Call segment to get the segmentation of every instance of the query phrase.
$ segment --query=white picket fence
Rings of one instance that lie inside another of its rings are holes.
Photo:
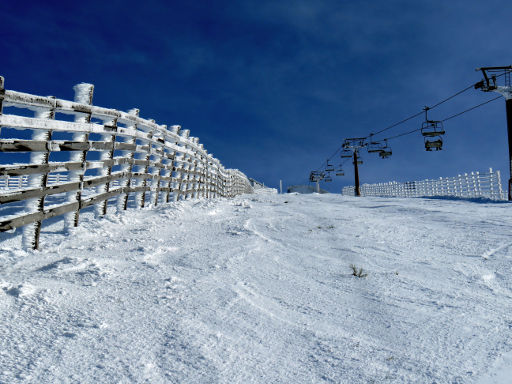
[[[438,179],[427,179],[419,181],[403,182],[398,182],[394,181],[385,183],[369,184],[364,184],[360,186],[360,190],[361,196],[404,197],[425,197],[440,196],[470,198],[487,198],[493,200],[506,200],[506,196],[502,187],[500,171],[494,171],[491,167],[488,172],[475,172],[467,173],[453,177],[441,177]],[[348,186],[343,188],[342,195],[355,195],[355,186]]]

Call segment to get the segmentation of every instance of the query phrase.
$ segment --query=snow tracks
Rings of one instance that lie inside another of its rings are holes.
[[[99,221],[86,220],[66,239],[49,225],[41,252],[17,250],[17,236],[3,241],[0,257],[0,383],[33,382],[269,383],[331,382],[336,383],[496,383],[491,367],[503,360],[512,349],[511,250],[509,235],[512,228],[508,204],[480,204],[461,201],[410,199],[355,198],[330,195],[278,195],[262,192],[233,199],[186,201],[122,215],[110,215]],[[351,275],[350,263],[362,268],[369,276],[360,279]]]

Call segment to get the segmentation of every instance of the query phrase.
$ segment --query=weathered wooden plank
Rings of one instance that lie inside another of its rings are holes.
[[[130,177],[132,176],[130,172],[116,172],[109,175],[84,179],[83,184],[83,188],[87,188],[92,187],[114,181]]]
[[[121,150],[130,151],[136,150],[136,146],[134,143],[120,142],[115,142],[114,144],[114,148],[117,150]]]
[[[73,212],[84,208],[102,201],[102,199],[107,199],[115,196],[120,193],[137,192],[149,191],[149,187],[145,187],[139,186],[140,187],[128,188],[124,187],[122,188],[118,188],[107,193],[90,197],[79,202],[66,203],[49,209],[44,210],[44,212],[36,212],[11,218],[7,220],[0,221],[0,232],[6,231],[39,221],[42,221],[49,218]]]
[[[0,176],[12,176],[33,174],[51,172],[63,172],[67,171],[78,170],[82,168],[82,162],[58,162],[56,163],[50,163],[46,165],[25,164],[19,165],[14,165],[0,166]],[[117,157],[111,160],[105,160],[87,161],[86,165],[87,169],[91,169],[126,164],[133,164],[134,160],[132,159],[121,157]]]
[[[19,92],[7,90],[4,96],[4,104],[8,106],[12,106],[24,107],[34,110],[53,108],[60,113],[79,114],[86,114],[93,117],[103,119],[116,119],[120,122],[131,126],[137,125],[142,129],[146,131],[160,132],[169,143],[173,143],[177,145],[182,143],[188,145],[195,150],[200,152],[206,154],[203,148],[189,140],[181,137],[150,120],[141,118],[132,114],[110,109],[89,105],[83,102],[75,102],[59,99],[55,99]],[[15,128],[40,129],[50,129],[47,124],[36,119],[26,118],[19,116],[10,116],[6,121],[0,116],[0,125],[6,125]],[[52,125],[52,129],[56,130],[73,131],[80,130],[84,131],[101,133],[105,128],[97,124],[80,124],[80,126],[74,123],[60,121]],[[119,128],[116,133],[122,135],[129,134],[126,129]]]
[[[0,139],[0,152],[28,152],[37,151],[42,152],[48,150],[48,143],[44,141],[20,140]]]
[[[88,198],[81,201],[81,209],[85,208],[92,205],[108,200],[108,199],[116,196],[124,192],[124,188],[117,188],[110,191],[99,194]]]
[[[3,204],[30,199],[43,197],[43,196],[56,194],[78,190],[80,186],[80,182],[70,183],[60,184],[37,188],[22,190],[24,191],[17,191],[12,193],[0,195],[0,204]]]
[[[6,126],[18,129],[37,129],[52,130],[56,132],[74,132],[97,133],[101,134],[112,133],[110,128],[106,129],[104,125],[100,125],[95,123],[84,123],[83,121],[71,122],[55,120],[50,124],[47,120],[43,119],[4,114],[0,114],[0,126]],[[138,139],[155,144],[161,144],[149,134],[133,128],[128,128],[118,127],[116,131],[116,135],[129,137],[133,136]],[[165,146],[173,150],[179,150],[189,155],[193,155],[193,151],[179,147],[177,138],[176,141],[166,141]],[[147,146],[136,149],[142,151],[147,151]],[[160,126],[157,126],[158,129],[164,129]],[[169,135],[167,130],[165,136]],[[143,119],[138,119],[143,121]]]
[[[0,221],[0,232],[11,230],[15,228],[21,227],[25,225],[57,216],[67,213],[72,212],[79,208],[79,202],[72,202],[74,203],[69,203],[47,210],[43,212],[37,212],[26,215],[16,217],[6,220]]]
[[[103,151],[111,149],[112,144],[107,142],[92,141],[88,142],[68,141],[48,141],[26,140],[4,139],[0,139],[0,152],[27,152],[66,151],[83,151],[92,150]],[[137,149],[135,145],[124,143],[115,143],[114,149],[125,150],[132,150]],[[140,150],[147,150],[147,146],[141,146]]]

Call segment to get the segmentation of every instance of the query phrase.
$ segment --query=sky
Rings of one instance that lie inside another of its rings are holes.
[[[277,188],[281,179],[284,186],[307,183],[310,171],[318,168],[338,149],[345,138],[366,136],[432,105],[482,79],[477,67],[511,65],[512,2],[504,0],[428,1],[377,0],[215,1],[98,1],[72,2],[66,1],[2,0],[0,4],[0,75],[5,77],[6,89],[67,99],[73,99],[73,85],[84,81],[95,85],[94,105],[122,110],[139,108],[141,117],[154,119],[161,124],[181,124],[227,167],[239,169],[248,176]],[[416,133],[389,141],[394,155],[385,160],[362,151],[363,163],[359,169],[361,183],[420,180],[494,168],[501,171],[503,180],[508,179],[508,147],[504,98],[446,122],[443,151],[425,152],[421,133]],[[471,89],[431,112],[430,118],[440,120],[496,96]],[[346,163],[345,175],[321,187],[338,193],[343,185],[353,185],[353,165]],[[385,138],[421,127],[421,116],[378,136]],[[342,160],[335,156],[332,161],[336,166]]]

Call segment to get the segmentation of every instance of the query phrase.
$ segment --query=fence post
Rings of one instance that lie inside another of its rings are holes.
[[[106,151],[102,151],[100,156],[100,160],[103,161],[103,167],[98,170],[98,176],[105,176],[109,177],[109,178],[105,184],[98,186],[97,191],[99,193],[105,193],[110,191],[111,184],[110,179],[112,172],[112,162],[114,155],[117,127],[117,118],[112,119],[104,120],[104,130],[114,132],[110,134],[102,134],[101,136],[103,141],[111,144],[109,149]],[[97,216],[106,215],[107,211],[108,198],[97,205],[95,211]],[[105,168],[105,162],[107,163]]]
[[[489,168],[489,184],[490,194],[490,198],[494,200],[495,199],[494,184],[494,180],[493,169],[491,168]]]
[[[82,197],[84,176],[86,169],[86,165],[87,149],[82,151],[73,151],[70,155],[70,161],[80,162],[82,166],[80,170],[69,172],[70,178],[69,182],[74,182],[78,181],[80,183],[79,190],[75,192],[68,192],[66,200],[70,203],[77,202],[77,208],[75,212],[65,214],[64,221],[65,230],[78,226]],[[92,105],[94,86],[93,84],[81,83],[73,87],[75,92],[74,101],[84,105]],[[76,112],[75,118],[75,122],[80,123],[90,123],[91,117],[91,113],[82,113]],[[73,141],[88,143],[89,139],[89,132],[81,132],[73,134]]]
[[[176,155],[176,151],[172,149],[166,156],[165,176],[169,178],[167,185],[168,189],[165,200],[167,204],[170,200],[170,195],[173,190],[173,182],[174,178],[173,177],[174,163]],[[174,125],[167,129],[173,133],[177,135],[181,127],[178,125]]]
[[[151,141],[153,137],[153,130],[151,127],[147,133],[147,140],[145,140],[147,144],[147,150],[144,157],[144,166],[142,174],[142,192],[137,194],[137,206],[140,208],[144,208],[145,204],[146,196],[146,190],[147,186],[148,174],[150,163],[152,143]],[[155,121],[150,118],[149,122],[154,123]]]
[[[206,163],[205,156],[203,150],[204,148],[202,144],[199,144],[201,150],[200,154],[200,158],[199,161],[201,165],[200,172],[200,177],[199,181],[200,185],[200,197],[204,199],[206,196]]]
[[[135,153],[136,149],[134,148],[127,151],[122,151],[123,157],[126,156],[127,162],[121,166],[121,172],[126,174],[122,183],[121,182],[121,186],[125,191],[124,195],[119,194],[117,202],[117,210],[126,210],[127,208],[130,190],[132,186],[132,177],[134,158]],[[133,132],[133,136],[131,136],[126,140],[126,144],[136,146],[136,139],[135,132]],[[134,108],[128,111],[128,114],[134,117],[139,117],[139,109]],[[137,123],[127,124],[126,129],[137,131]]]
[[[189,176],[189,180],[192,182],[189,182],[189,188],[192,199],[197,197],[197,177],[196,173],[197,167],[197,158],[198,154],[197,151],[190,147],[190,149],[193,153],[194,154],[190,157]],[[197,144],[198,139],[195,137],[190,137],[190,141],[194,144]]]
[[[26,248],[38,249],[42,221],[38,221],[24,226],[22,232],[22,244]],[[39,188],[43,191],[47,187],[48,181],[48,171],[41,174],[31,175],[28,179],[28,189]],[[35,199],[30,199],[25,202],[25,206],[28,212],[37,212],[44,213],[45,195]],[[41,165],[48,164],[50,152],[48,149],[44,152],[31,152],[30,157],[30,163],[34,165]],[[36,130],[32,135],[32,140],[50,142],[53,130]],[[51,109],[39,110],[35,113],[35,118],[53,120],[55,117],[55,103]],[[24,177],[19,176],[21,183]]]
[[[502,188],[501,177],[500,171],[498,169],[496,172],[496,177],[498,185],[498,189],[499,197],[498,199],[503,200],[505,200],[505,196],[504,192]]]
[[[472,187],[473,197],[478,197],[477,192],[477,188],[475,174],[474,172],[471,172],[471,179]]]
[[[154,161],[153,170],[151,173],[152,177],[152,192],[153,196],[152,199],[155,207],[157,205],[159,200],[159,196],[161,185],[161,174],[164,169],[165,147],[165,138],[160,131],[157,141],[160,144],[155,146],[155,157]],[[164,125],[163,128],[165,131],[168,127]]]
[[[480,178],[480,174],[478,170],[476,173],[476,185],[477,195],[480,197],[482,197],[481,182]]]
[[[215,169],[213,160],[210,154],[210,158],[208,160],[208,197],[209,199],[213,198],[213,188],[214,175]]]
[[[208,196],[207,196],[210,200],[213,196],[213,189],[214,171],[215,171],[214,164],[211,158],[211,156],[208,160]]]
[[[181,182],[182,178],[181,163],[183,155],[182,156],[181,152],[177,151],[174,162],[172,163],[174,164],[173,169],[173,201],[177,201],[180,199],[181,191]]]
[[[189,162],[188,164],[189,157],[187,153],[183,152],[181,156],[181,168],[179,186],[179,196],[183,195],[185,200],[187,199],[188,195],[188,183],[189,175],[188,171],[189,167]],[[191,130],[186,129],[181,132],[180,136],[185,143],[188,138]],[[184,143],[182,145],[186,151],[188,146]]]

